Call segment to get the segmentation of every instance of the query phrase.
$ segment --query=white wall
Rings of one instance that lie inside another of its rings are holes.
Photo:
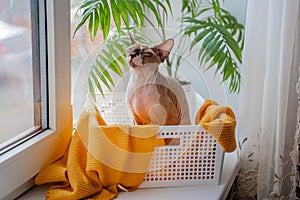
[[[224,7],[231,12],[231,14],[237,18],[239,22],[240,22],[245,25],[246,16],[247,2],[249,1],[245,0],[225,0],[225,2]]]

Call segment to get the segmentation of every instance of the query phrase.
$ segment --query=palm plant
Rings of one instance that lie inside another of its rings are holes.
[[[235,17],[231,15],[228,11],[222,8],[218,0],[212,0],[207,6],[201,7],[197,1],[198,0],[184,0],[183,9],[184,15],[182,19],[183,23],[187,24],[184,29],[184,34],[190,36],[194,33],[194,38],[190,45],[190,49],[194,49],[195,45],[201,43],[200,49],[198,53],[198,59],[201,65],[206,71],[215,65],[215,74],[219,72],[222,76],[222,83],[230,79],[229,90],[231,92],[239,92],[240,86],[240,81],[241,77],[239,71],[239,67],[242,62],[242,52],[244,40],[243,32],[244,28],[242,24],[239,23]],[[202,15],[204,15],[212,10],[213,15],[209,15],[206,17],[199,19]]]
[[[145,21],[155,29],[162,40],[166,39],[165,28],[167,19],[169,15],[173,15],[170,1],[166,0],[162,2],[158,0],[110,0],[110,4],[105,0],[84,0],[80,5],[78,11],[82,11],[81,19],[74,32],[74,34],[87,22],[90,38],[93,40],[97,34],[100,27],[106,44],[100,51],[93,66],[88,81],[89,91],[95,99],[95,86],[103,94],[103,85],[111,90],[114,86],[114,82],[111,76],[112,72],[122,78],[124,70],[128,70],[126,63],[125,51],[129,44],[128,32],[135,31],[135,37],[144,43],[152,43],[145,36],[141,36],[141,30],[145,25]],[[181,24],[179,33],[173,37],[179,37],[179,46],[175,50],[176,52],[166,60],[166,64],[169,75],[177,76],[177,72],[183,59],[183,54],[186,49],[194,50],[196,46],[200,46],[198,53],[199,66],[207,70],[215,66],[215,73],[221,73],[223,82],[229,80],[229,92],[239,92],[240,82],[240,78],[239,67],[242,62],[243,34],[243,26],[229,12],[222,8],[219,0],[209,0],[205,1],[193,0],[182,0],[182,6],[180,20]],[[151,12],[155,20],[154,24],[144,13]],[[111,20],[116,28],[111,28]],[[192,39],[192,43],[188,43],[187,38]],[[130,19],[132,19],[134,25],[131,26]],[[171,74],[173,68],[175,73]]]
[[[145,23],[144,14],[147,8],[155,15],[158,27],[162,27],[162,21],[160,17],[159,12],[157,9],[161,8],[166,15],[168,12],[166,6],[158,0],[94,0],[85,0],[81,2],[81,3],[76,14],[77,15],[79,11],[83,10],[81,16],[81,20],[75,29],[74,34],[88,21],[89,34],[91,39],[95,38],[100,27],[105,41],[111,29],[111,16],[112,16],[114,24],[119,34],[121,33],[121,22],[123,21],[128,31],[130,28],[130,16],[134,22],[136,27],[144,27]],[[172,13],[170,1],[169,0],[165,0],[168,6],[170,12]]]

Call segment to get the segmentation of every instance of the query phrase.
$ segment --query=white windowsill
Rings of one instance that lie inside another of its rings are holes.
[[[204,200],[209,199],[214,200],[225,199],[230,189],[239,170],[239,163],[236,152],[232,153],[225,153],[222,174],[221,178],[220,185],[214,186],[200,186],[178,187],[160,188],[138,189],[136,191],[127,193],[128,192],[120,192],[118,197],[115,199],[122,200],[139,200],[141,199],[146,200],[150,199],[163,200],[167,199],[178,200],[186,199],[193,200]],[[28,200],[26,199],[45,200],[45,192],[50,188],[45,185],[43,186],[36,186],[31,189],[19,197],[17,200]]]

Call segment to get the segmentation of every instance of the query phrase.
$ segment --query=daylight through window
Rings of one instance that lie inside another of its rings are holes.
[[[1,127],[0,134],[0,155],[15,146],[47,127],[47,103],[46,99],[47,95],[46,76],[46,54],[45,11],[44,1],[26,0],[19,1],[9,0],[1,0],[0,3],[0,123]]]

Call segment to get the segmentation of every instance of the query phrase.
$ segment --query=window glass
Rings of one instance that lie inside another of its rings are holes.
[[[48,105],[44,102],[46,94],[46,89],[45,78],[46,74],[45,55],[42,49],[45,48],[45,36],[40,37],[40,33],[44,24],[42,19],[37,18],[43,10],[44,5],[42,1],[24,0],[20,1],[10,0],[0,0],[0,124],[1,128],[0,133],[0,153],[4,150],[12,145],[17,143],[36,132],[47,126],[46,121],[47,121],[45,111],[46,109],[41,107]]]

